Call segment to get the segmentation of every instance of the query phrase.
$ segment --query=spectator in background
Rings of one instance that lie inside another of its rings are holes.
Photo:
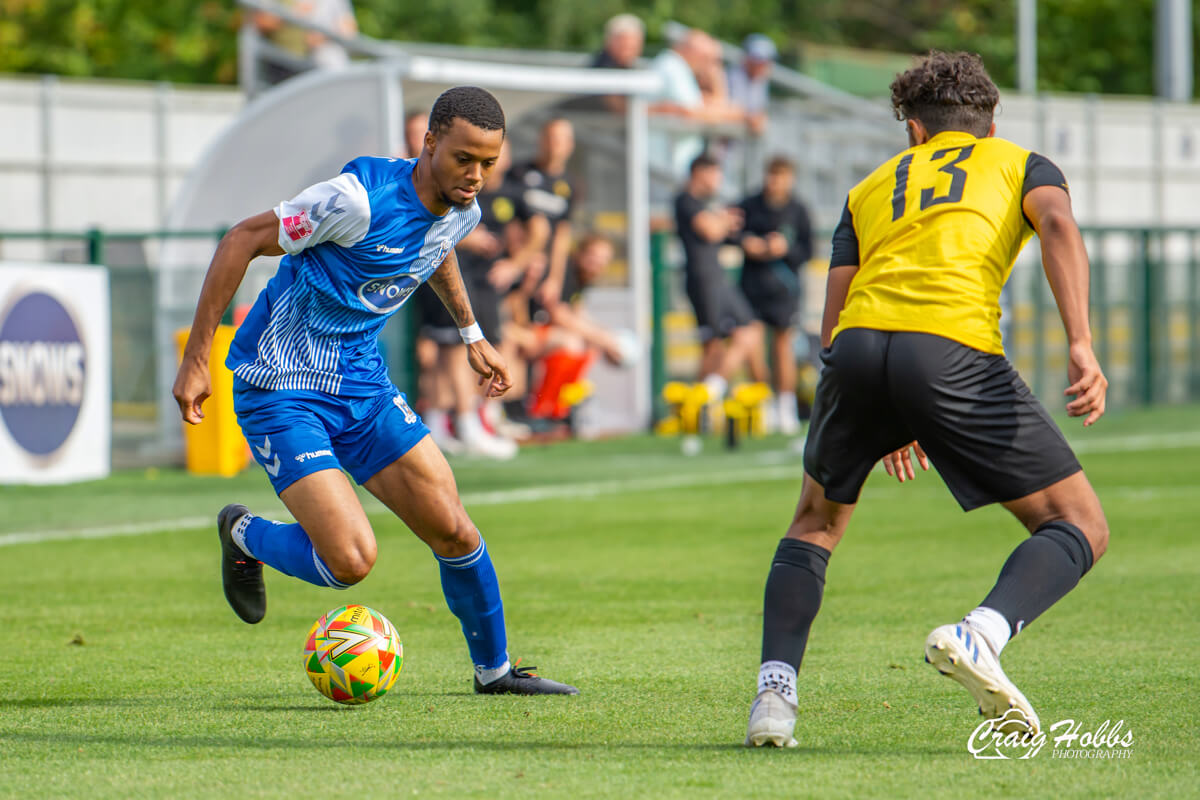
[[[691,163],[689,180],[675,202],[677,231],[685,252],[685,288],[696,315],[698,331],[703,347],[700,375],[714,400],[726,394],[729,378],[744,364],[748,364],[753,354],[760,346],[761,337],[754,323],[753,312],[739,290],[728,279],[719,261],[719,248],[733,238],[743,226],[743,215],[740,209],[727,207],[719,203],[718,194],[722,181],[722,171],[718,162],[709,155],[701,155]],[[754,375],[755,379],[762,379],[766,375]]]
[[[482,397],[470,366],[466,363],[465,350],[457,325],[431,287],[420,286],[416,297],[421,317],[420,337],[437,343],[436,361],[424,376],[430,388],[430,402],[423,414],[434,440],[448,453],[463,453],[505,460],[515,456],[518,448],[512,439],[497,432],[499,406]],[[523,207],[522,189],[506,179],[512,156],[507,141],[502,146],[499,157],[477,199],[481,214],[479,224],[455,247],[464,284],[478,323],[486,339],[498,348],[504,347],[500,284],[511,284],[513,277],[519,277],[519,268],[503,281],[496,281],[495,272],[515,266],[521,268],[532,255],[527,252],[515,252],[510,248],[514,239],[506,229],[529,216]],[[541,242],[532,242],[540,250]]]
[[[744,112],[747,125],[753,135],[760,136],[765,132],[769,97],[768,91],[770,74],[778,53],[774,41],[762,34],[752,34],[743,41],[743,58],[740,64],[729,71],[728,80],[730,102]]]
[[[403,131],[405,151],[403,157],[410,158],[415,158],[419,157],[424,145],[425,134],[428,128],[428,110],[424,109],[413,108],[405,112]]]
[[[439,344],[428,335],[427,317],[432,319],[437,312],[434,307],[425,303],[419,295],[415,302],[418,319],[418,329],[414,351],[418,374],[418,389],[417,410],[424,415],[430,412],[443,415],[441,419],[436,419],[431,427],[435,441],[446,454],[460,454],[464,449],[462,443],[452,436],[448,420],[448,409],[455,408],[454,389],[439,362]],[[428,110],[423,108],[409,108],[404,112],[403,125],[403,147],[395,156],[402,158],[418,158],[424,146],[425,134],[428,128]]]
[[[546,120],[541,129],[537,153],[532,161],[515,167],[512,172],[513,179],[524,186],[523,200],[530,213],[544,217],[550,226],[545,276],[530,275],[530,281],[540,278],[538,285],[526,287],[540,300],[548,303],[560,295],[572,242],[571,216],[575,206],[577,188],[575,182],[567,173],[567,165],[575,149],[574,126],[566,118],[557,117]]]
[[[535,419],[564,420],[571,408],[563,397],[563,388],[584,379],[597,352],[613,365],[628,366],[638,358],[639,348],[631,331],[617,332],[600,325],[588,316],[584,307],[583,296],[587,289],[595,284],[612,261],[614,250],[611,240],[601,234],[589,233],[582,238],[570,258],[561,295],[545,306],[536,300],[531,303],[530,317],[534,324],[527,334],[529,357],[537,360],[529,413]]]
[[[629,359],[629,354],[617,335],[593,321],[587,316],[582,303],[585,291],[596,284],[614,258],[613,242],[603,234],[592,232],[582,238],[570,258],[561,294],[547,305],[535,299],[531,304],[530,319],[536,325],[552,326],[543,339],[546,352],[561,347],[576,351],[596,349],[612,364],[619,365]]]
[[[635,66],[643,51],[645,34],[645,27],[641,20],[633,14],[623,13],[610,18],[604,27],[604,46],[600,53],[596,54],[590,66],[594,68],[611,69],[631,69]],[[615,113],[624,113],[626,109],[626,98],[622,95],[609,95],[599,98],[602,107]]]
[[[602,51],[596,55],[591,65],[592,68],[626,69],[633,68],[641,55],[644,47],[645,28],[641,20],[633,14],[624,13],[615,16],[608,20],[604,29],[604,46]]]
[[[743,122],[746,116],[741,109],[728,103],[715,79],[722,65],[719,43],[705,32],[691,29],[668,49],[660,53],[654,60],[651,67],[663,77],[663,91],[649,109],[652,114],[667,115],[699,123]],[[698,133],[678,136],[673,148],[668,137],[658,134],[651,141],[652,159],[660,163],[666,161],[677,176],[683,174],[691,162],[703,152],[704,140]]]
[[[811,258],[813,251],[811,224],[807,209],[794,197],[795,167],[787,158],[777,156],[768,163],[763,189],[740,204],[745,218],[740,240],[745,257],[739,284],[756,317],[771,328],[771,350],[774,367],[773,386],[776,393],[774,417],[775,427],[780,433],[795,434],[800,428],[796,394],[796,368],[793,340],[795,321],[801,298],[800,268]]]
[[[343,39],[351,39],[358,35],[358,26],[351,3],[347,0],[314,0],[312,18],[326,30]],[[310,41],[312,59],[318,68],[333,69],[342,68],[349,64],[349,55],[344,46],[335,41],[318,35],[318,41]]]
[[[701,66],[695,69],[695,74],[705,108],[718,108],[731,110],[734,115],[732,121],[740,121],[741,117],[737,115],[737,108],[731,105],[728,84],[724,68],[724,58],[721,44],[714,38],[708,36],[705,45],[707,55]]]
[[[349,63],[349,56],[343,46],[317,31],[298,27],[273,14],[258,11],[253,14],[256,28],[273,44],[293,58],[292,63],[286,64],[268,61],[263,68],[264,78],[272,85],[307,70],[306,62],[313,67],[331,69],[341,68]],[[337,36],[351,39],[358,34],[358,26],[349,0],[277,0],[280,6],[301,18],[310,21]]]
[[[532,211],[525,201],[526,186],[510,174],[511,154],[506,140],[499,160],[477,198],[481,211],[481,222],[462,242],[458,249],[460,261],[472,277],[468,288],[474,306],[486,302],[490,316],[493,312],[501,330],[497,334],[498,347],[511,367],[512,387],[506,395],[506,401],[519,405],[528,388],[528,376],[519,347],[520,341],[504,312],[504,299],[524,284],[527,275],[542,276],[546,270],[546,244],[550,237],[550,225],[545,217]],[[488,433],[507,439],[526,438],[530,432],[527,427],[509,418],[495,398],[484,401],[480,414]],[[520,301],[515,298],[509,304],[510,308]]]

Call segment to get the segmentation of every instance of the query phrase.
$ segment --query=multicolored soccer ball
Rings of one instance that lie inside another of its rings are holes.
[[[319,692],[333,701],[347,705],[363,704],[382,696],[394,685],[402,666],[403,646],[392,623],[380,613],[363,605],[352,604],[334,609],[321,616],[310,629],[305,647],[304,660],[307,675]]]

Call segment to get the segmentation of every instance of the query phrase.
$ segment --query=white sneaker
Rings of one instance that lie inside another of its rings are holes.
[[[498,404],[490,403],[481,407],[480,417],[485,424],[485,430],[501,438],[512,440],[523,440],[532,437],[532,429],[527,425],[510,420]]]
[[[925,645],[926,660],[942,674],[955,680],[965,687],[976,701],[983,716],[989,719],[1005,718],[1005,722],[996,728],[1004,733],[1037,733],[1040,729],[1040,720],[1027,699],[1007,677],[1001,668],[998,658],[985,638],[970,624],[964,621],[938,627],[928,635]],[[1011,708],[1017,710],[1020,714],[1009,714]]]
[[[774,405],[778,418],[778,432],[785,435],[794,436],[800,433],[802,427],[799,417],[796,396],[794,392],[782,392],[776,395]]]
[[[461,455],[465,449],[463,442],[451,433],[448,419],[443,412],[440,416],[435,413],[426,414],[426,422],[434,442],[445,455]]]
[[[758,694],[751,707],[747,733],[744,745],[748,747],[758,747],[766,745],[791,748],[798,746],[798,742],[792,737],[797,715],[797,707],[788,702],[779,692],[768,688]]]
[[[518,446],[514,441],[484,433],[482,435],[476,434],[463,442],[466,454],[502,460],[510,460],[516,457],[518,450]]]
[[[457,416],[457,431],[467,454],[500,460],[511,460],[517,455],[518,447],[514,441],[493,435],[486,430],[476,412],[468,412]]]

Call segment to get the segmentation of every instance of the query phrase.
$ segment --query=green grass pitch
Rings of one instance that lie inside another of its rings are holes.
[[[122,473],[102,482],[55,488],[0,487],[0,607],[5,626],[0,687],[0,797],[293,797],[319,795],[394,797],[1175,797],[1198,796],[1195,689],[1200,668],[1200,537],[1200,408],[1114,414],[1089,431],[1064,423],[1106,508],[1112,528],[1111,550],[1079,588],[1011,643],[1004,664],[1047,723],[1071,717],[1089,728],[1122,719],[1135,738],[1128,759],[1076,761],[1051,758],[1050,745],[1032,761],[980,761],[965,749],[979,718],[967,693],[922,663],[922,641],[931,627],[957,618],[981,599],[1023,532],[1001,509],[962,514],[934,473],[902,487],[875,473],[845,540],[830,564],[825,599],[800,676],[799,750],[749,750],[740,747],[757,671],[763,580],[798,494],[800,460],[781,439],[759,440],[731,454],[712,441],[699,457],[683,458],[675,441],[645,438],[528,449],[512,464],[455,463],[460,486],[494,556],[505,597],[511,654],[583,689],[577,698],[488,698],[472,695],[466,645],[441,596],[436,565],[426,548],[374,502],[367,505],[380,542],[378,564],[366,582],[337,594],[268,571],[269,616],[253,628],[237,621],[220,594],[217,539],[209,519],[222,504],[239,498],[261,513],[278,513],[279,505],[256,468],[231,480],[193,478],[174,471]],[[346,602],[366,603],[390,616],[405,642],[404,670],[389,696],[362,708],[340,708],[317,694],[304,676],[300,654],[308,627],[321,612]]]

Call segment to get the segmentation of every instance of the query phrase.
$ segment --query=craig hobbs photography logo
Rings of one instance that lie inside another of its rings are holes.
[[[1013,708],[1000,718],[986,720],[979,724],[968,739],[967,749],[978,760],[1025,760],[1034,758],[1051,742],[1050,757],[1069,759],[1118,759],[1130,757],[1135,736],[1122,719],[1115,722],[1106,720],[1093,730],[1084,730],[1084,723],[1071,719],[1059,720],[1044,731],[1035,731],[1021,711]]]

